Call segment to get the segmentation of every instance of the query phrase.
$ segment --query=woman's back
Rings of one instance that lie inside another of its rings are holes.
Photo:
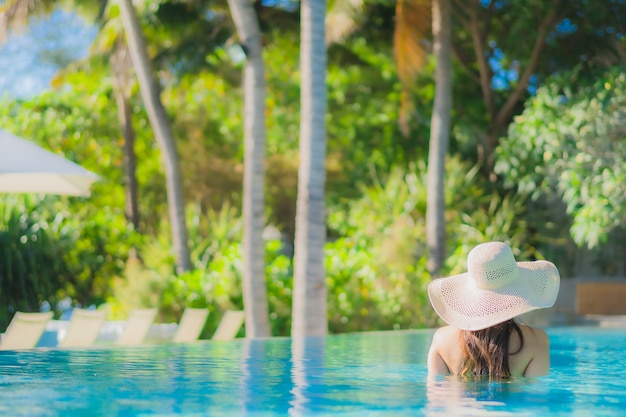
[[[444,278],[433,279],[428,286],[428,293],[431,304],[440,318],[450,326],[439,329],[435,334],[428,358],[429,373],[448,374],[495,378],[505,378],[511,376],[539,376],[549,372],[549,339],[543,330],[517,324],[514,319],[525,313],[554,305],[558,294],[560,279],[559,271],[553,263],[543,260],[517,262],[509,245],[504,242],[487,242],[474,247],[469,253],[467,259],[467,272]]]
[[[547,335],[543,330],[524,325],[519,325],[524,344],[520,347],[520,336],[514,330],[510,333],[508,354],[509,369],[511,376],[525,376],[530,377],[548,374],[550,364],[549,355],[549,340]],[[462,340],[463,331],[451,326],[444,326],[435,332],[428,356],[428,367],[429,373],[458,375],[463,366],[465,359]]]

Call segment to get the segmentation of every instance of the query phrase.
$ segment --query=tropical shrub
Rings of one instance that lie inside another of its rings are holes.
[[[136,240],[132,232],[124,229],[125,221],[116,218],[104,208],[98,216],[86,220],[64,208],[69,207],[67,198],[48,196],[5,195],[0,203],[1,224],[0,239],[2,250],[0,254],[0,304],[6,307],[0,311],[0,325],[7,324],[14,311],[38,311],[44,303],[54,310],[61,300],[70,299],[72,304],[83,306],[102,303],[109,290],[108,277],[120,271],[129,248]]]
[[[427,193],[426,184],[427,171],[424,162],[418,162],[405,169],[395,168],[386,176],[374,181],[376,185],[362,188],[362,197],[349,203],[347,208],[336,209],[329,216],[329,228],[340,237],[327,245],[326,267],[328,279],[330,329],[335,332],[362,330],[431,327],[437,322],[428,300],[426,287],[432,278],[426,268],[427,253],[426,248],[425,218]],[[447,162],[445,188],[448,255],[442,275],[465,272],[467,252],[476,244],[491,240],[508,241],[521,258],[540,256],[532,247],[524,218],[524,200],[515,197],[484,194],[485,185],[480,184],[476,169],[453,157]]]
[[[527,102],[524,112],[510,125],[507,137],[502,140],[495,169],[504,179],[507,186],[524,195],[528,195],[536,200],[543,195],[559,194],[571,219],[570,235],[576,244],[594,249],[606,242],[613,232],[623,232],[623,225],[626,221],[626,194],[623,186],[626,181],[626,142],[624,138],[624,109],[626,105],[626,76],[620,67],[599,73],[580,69],[555,76],[538,89],[536,96]]]
[[[5,328],[15,311],[38,311],[45,300],[53,303],[57,300],[67,268],[45,218],[36,209],[39,202],[32,200],[18,199],[5,196],[0,203],[0,211],[3,226],[0,230],[0,299],[0,327]],[[72,235],[64,235],[63,239],[73,242]]]
[[[191,206],[187,209],[190,238],[190,246],[194,270],[176,275],[168,232],[164,231],[155,238],[147,240],[141,248],[143,260],[129,260],[123,273],[115,279],[112,293],[107,302],[111,317],[124,319],[132,308],[159,307],[159,322],[179,322],[185,307],[208,308],[210,312],[202,337],[209,338],[217,327],[224,311],[230,309],[243,309],[242,278],[243,273],[240,243],[242,235],[240,212],[235,208],[226,203],[219,212],[209,209],[204,213],[196,206]],[[266,264],[270,321],[274,334],[282,334],[289,329],[291,305],[291,260],[283,254],[284,248],[279,238],[268,238],[266,242]]]

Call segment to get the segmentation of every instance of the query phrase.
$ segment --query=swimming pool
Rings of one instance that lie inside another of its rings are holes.
[[[127,348],[114,347],[70,350],[42,349],[27,351],[0,351],[0,416],[254,416],[518,416],[623,416],[626,412],[626,329],[611,329],[591,327],[548,328],[552,343],[552,371],[548,376],[534,380],[520,379],[505,383],[462,383],[450,378],[426,383],[425,357],[433,331],[374,332],[309,339],[302,343],[293,343],[287,338],[251,341],[241,340],[226,342],[205,341],[180,345],[173,344]]]

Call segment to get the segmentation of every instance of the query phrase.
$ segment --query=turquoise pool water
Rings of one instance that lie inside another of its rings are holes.
[[[130,348],[101,348],[73,350],[48,349],[0,352],[0,416],[8,416],[280,416],[621,416],[626,415],[626,329],[605,329],[589,327],[547,328],[552,342],[552,371],[548,376],[536,379],[519,379],[504,383],[462,383],[452,378],[426,382],[425,358],[432,331],[378,332],[332,336],[295,343],[285,338],[267,340],[219,342],[204,341],[186,345],[164,345]]]

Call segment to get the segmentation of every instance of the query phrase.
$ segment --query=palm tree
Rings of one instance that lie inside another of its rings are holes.
[[[257,15],[250,0],[229,0],[230,10],[241,41],[246,52],[246,60],[244,72],[244,141],[245,145],[243,197],[243,260],[244,264],[243,281],[243,289],[246,320],[246,337],[250,338],[271,336],[269,323],[267,289],[265,278],[265,252],[263,234],[264,224],[264,183],[265,171],[264,166],[266,137],[265,120],[265,109],[266,89],[262,53],[261,34]]]
[[[121,29],[117,30],[109,25],[110,20],[104,24],[90,49],[90,54],[86,59],[74,62],[56,73],[55,79],[57,83],[69,74],[78,70],[90,71],[97,66],[93,64],[108,62],[110,68],[113,93],[116,103],[119,124],[124,141],[123,148],[125,179],[125,216],[128,222],[132,224],[134,230],[140,231],[139,194],[139,187],[136,173],[137,167],[137,156],[135,150],[135,141],[136,133],[132,123],[132,107],[131,103],[132,91],[135,81],[130,60],[129,52],[126,43],[120,33]],[[136,248],[132,248],[128,257],[137,258]],[[107,58],[105,60],[96,58]]]
[[[182,183],[176,146],[168,116],[160,98],[160,88],[156,81],[150,60],[147,53],[143,33],[135,10],[130,0],[119,0],[120,13],[126,34],[131,60],[137,76],[145,106],[158,143],[161,150],[166,177],[166,184],[174,249],[179,273],[192,269],[188,244],[188,233],[185,219],[184,200],[182,190]]]
[[[428,159],[427,188],[428,192],[426,221],[427,233],[427,243],[429,251],[427,267],[432,276],[437,276],[444,263],[446,243],[444,185],[446,154],[447,156],[450,131],[450,115],[452,104],[452,88],[451,37],[450,0],[432,0],[432,26],[434,43],[433,52],[436,62],[435,85],[435,94],[431,122]]]
[[[124,146],[123,150],[126,181],[125,191],[126,195],[126,203],[125,212],[127,220],[132,224],[135,230],[139,230],[138,189],[136,174],[136,156],[134,148],[135,132],[131,122],[132,112],[130,104],[131,88],[131,66],[126,45],[117,39],[114,46],[107,51],[112,72],[113,88],[118,110],[118,118],[124,139]],[[6,40],[8,30],[12,28],[19,30],[27,24],[29,18],[39,13],[50,13],[57,4],[53,1],[25,2],[18,0],[6,3],[4,8],[0,13],[0,44]],[[86,9],[81,3],[81,14],[94,19],[100,14],[102,10],[95,10],[97,5],[92,5]],[[56,79],[62,78],[68,72],[80,66],[84,62],[78,61],[58,73]],[[135,257],[137,253],[133,250],[128,256]]]
[[[114,50],[109,59],[113,76],[112,78],[113,90],[118,110],[118,118],[124,139],[124,152],[126,177],[127,183],[125,188],[126,198],[125,214],[127,219],[133,226],[135,230],[139,230],[138,191],[138,183],[136,175],[136,155],[134,147],[135,139],[135,131],[132,124],[132,112],[130,100],[133,81],[131,72],[132,68],[128,49],[126,43],[118,39],[115,43]],[[135,256],[134,252],[131,256]]]
[[[30,1],[22,0],[10,0],[0,3],[0,45],[7,41],[9,29],[20,30],[26,26],[29,18],[35,15],[50,13],[58,4],[53,0],[34,0]]]
[[[450,115],[452,103],[452,81],[450,0],[398,0],[396,4],[396,22],[394,33],[394,49],[397,68],[404,92],[401,107],[400,127],[405,135],[410,135],[406,114],[410,107],[409,91],[414,82],[416,73],[422,69],[425,62],[426,51],[423,42],[428,36],[427,27],[432,26],[433,42],[433,52],[436,63],[435,86],[435,95],[431,120],[428,159],[427,186],[427,209],[426,218],[428,257],[427,266],[431,276],[437,276],[445,260],[446,250],[445,207],[444,189],[445,165],[450,133]]]
[[[324,260],[324,247],[326,239],[325,208],[325,161],[326,151],[325,124],[326,102],[326,54],[325,31],[326,2],[322,0],[301,0],[301,42],[300,50],[301,86],[300,159],[298,179],[294,257],[294,272],[292,322],[292,337],[327,335],[327,308]]]
[[[141,28],[134,9],[130,0],[121,0],[119,4],[123,23],[127,34],[128,44],[133,65],[136,71],[148,114],[163,156],[166,176],[166,183],[173,239],[178,273],[192,269],[188,245],[188,234],[185,222],[184,203],[182,192],[182,184],[175,145],[170,124],[159,96],[159,89],[153,74],[146,50]],[[6,39],[6,34],[9,28],[18,28],[25,25],[29,17],[38,13],[47,13],[54,9],[60,3],[54,1],[38,0],[33,1],[15,0],[4,3],[0,9],[0,42]],[[122,125],[129,126],[128,121],[120,120]],[[92,9],[96,3],[86,3]]]
[[[410,91],[415,81],[415,74],[423,68],[427,54],[423,40],[428,38],[428,28],[432,25],[434,44],[433,51],[437,66],[435,78],[436,90],[432,113],[429,146],[427,184],[428,193],[426,222],[427,226],[428,269],[432,276],[436,276],[443,265],[446,246],[444,184],[446,155],[448,151],[452,89],[451,38],[450,0],[397,0],[395,12],[396,22],[394,29],[394,53],[398,75],[403,87],[399,125],[404,135],[410,135],[407,118],[410,107]],[[336,2],[331,14],[336,9],[341,18],[333,17],[333,39],[337,40],[350,33],[363,10],[362,0],[352,2]],[[337,3],[351,4],[351,7],[341,6]],[[348,27],[340,29],[342,23]]]

